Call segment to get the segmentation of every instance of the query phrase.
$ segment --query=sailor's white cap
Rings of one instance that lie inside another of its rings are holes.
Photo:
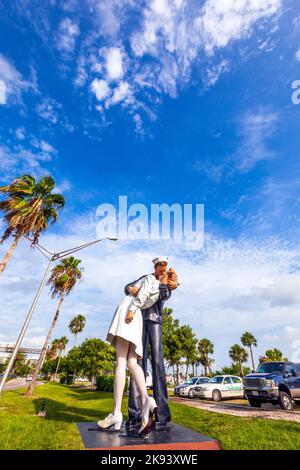
[[[158,263],[163,262],[168,263],[168,257],[163,256],[159,256],[159,257],[154,258],[152,261],[155,266]]]

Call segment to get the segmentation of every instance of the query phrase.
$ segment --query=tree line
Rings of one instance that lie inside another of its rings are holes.
[[[250,356],[253,371],[255,367],[252,348],[257,346],[257,340],[251,332],[245,332],[241,337],[241,343],[245,348],[238,344],[234,344],[229,350],[228,354],[232,361],[231,366],[224,366],[221,370],[213,371],[214,360],[212,356],[214,352],[214,344],[207,338],[197,339],[195,334],[189,325],[181,325],[179,320],[173,318],[173,310],[166,307],[163,311],[163,353],[167,370],[171,368],[175,383],[179,383],[181,379],[187,380],[189,376],[198,376],[197,369],[200,366],[204,367],[200,375],[211,376],[218,374],[230,374],[242,376],[250,372],[251,368],[245,365]],[[58,380],[59,376],[70,380],[69,383],[73,383],[76,377],[85,377],[93,382],[98,375],[108,375],[113,373],[115,366],[115,350],[109,343],[97,338],[85,339],[81,344],[76,345],[77,335],[82,332],[86,324],[86,318],[82,315],[78,315],[71,320],[69,327],[70,333],[74,335],[75,339],[73,346],[65,356],[63,354],[69,341],[66,336],[55,339],[48,346],[42,365],[38,371],[47,379]],[[33,368],[29,365],[24,353],[18,352],[13,369],[14,374],[24,376],[33,372]],[[281,351],[275,348],[266,350],[265,354],[259,358],[259,362],[282,361],[286,360]]]
[[[180,374],[180,369],[185,368],[185,373],[181,374],[185,380],[190,375],[197,376],[197,366],[202,366],[204,376],[213,376],[212,367],[215,361],[212,357],[214,350],[214,345],[208,338],[197,339],[196,335],[189,325],[181,325],[179,320],[173,318],[172,309],[165,308],[163,312],[163,351],[167,366],[172,369],[175,382],[179,384]],[[256,369],[253,356],[253,347],[257,347],[257,341],[253,334],[247,331],[243,333],[240,339],[242,344],[234,344],[229,350],[229,356],[232,361],[231,366],[224,366],[221,370],[213,372],[216,374],[228,374],[239,375],[242,377],[251,371],[250,367],[245,367],[250,353],[252,370]],[[259,358],[259,362],[281,361],[286,360],[281,351],[275,348],[266,350],[265,354]],[[189,368],[192,368],[192,374],[189,374]]]

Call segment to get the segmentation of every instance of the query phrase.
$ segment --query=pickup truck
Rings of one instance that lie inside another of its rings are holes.
[[[244,390],[245,395],[251,407],[261,407],[261,403],[272,403],[275,407],[278,403],[283,410],[293,410],[295,403],[300,402],[300,364],[289,362],[262,362],[254,373],[246,375],[243,380]]]

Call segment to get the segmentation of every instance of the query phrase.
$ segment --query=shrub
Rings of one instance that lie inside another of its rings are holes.
[[[114,388],[114,375],[100,375],[102,376],[97,376],[96,381],[96,390],[98,391],[113,392]],[[124,393],[128,390],[128,380],[126,380]]]
[[[73,383],[73,374],[64,374],[60,376],[60,378],[59,383],[63,384],[72,385]]]

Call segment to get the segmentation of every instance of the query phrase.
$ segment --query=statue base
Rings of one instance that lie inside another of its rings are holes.
[[[138,436],[138,429],[127,429],[124,423],[119,431],[100,430],[95,422],[82,422],[77,424],[83,443],[86,449],[91,450],[221,450],[219,443],[215,440],[205,435],[201,434],[172,422],[167,425],[165,429],[156,430],[154,428],[150,433],[145,436]]]

